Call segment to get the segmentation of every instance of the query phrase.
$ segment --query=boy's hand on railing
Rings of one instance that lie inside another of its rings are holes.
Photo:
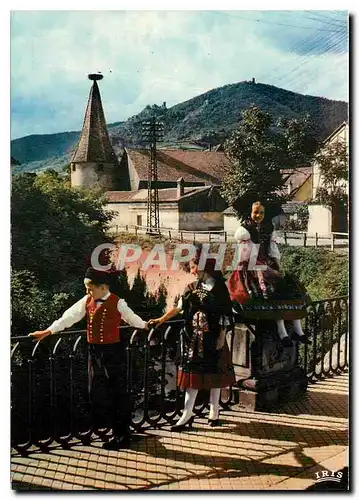
[[[156,318],[158,319],[153,319],[149,320],[147,324],[149,328],[156,328],[156,327],[161,325],[162,321],[161,322],[161,318]]]
[[[28,335],[30,337],[34,337],[34,340],[40,341],[47,337],[47,336],[51,335],[51,331],[49,330],[44,330],[42,331],[37,331],[33,332]]]

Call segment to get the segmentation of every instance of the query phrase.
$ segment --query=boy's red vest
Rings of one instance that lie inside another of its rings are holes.
[[[96,303],[92,297],[88,297],[86,304],[87,318],[87,339],[88,343],[97,344],[107,344],[120,342],[120,329],[121,315],[117,308],[119,298],[116,295],[112,294],[103,303],[96,307]]]

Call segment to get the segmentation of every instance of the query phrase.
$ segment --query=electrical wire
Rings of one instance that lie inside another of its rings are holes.
[[[318,27],[305,26],[305,25],[300,26],[286,23],[281,23],[269,21],[261,19],[253,19],[241,16],[229,14],[227,12],[219,11],[210,11],[212,12],[219,15],[231,17],[237,19],[241,19],[252,22],[256,22],[269,24],[282,26],[287,27],[291,27],[303,29],[309,29],[313,30],[318,31]],[[323,28],[323,31],[326,31],[334,33],[336,31],[332,29],[327,29]]]

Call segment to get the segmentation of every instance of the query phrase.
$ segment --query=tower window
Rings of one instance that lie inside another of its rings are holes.
[[[104,170],[104,165],[103,164],[99,164],[98,167],[98,171],[101,172]]]
[[[77,165],[73,164],[72,164],[71,168],[72,166],[72,171],[75,172],[76,170],[76,166]]]

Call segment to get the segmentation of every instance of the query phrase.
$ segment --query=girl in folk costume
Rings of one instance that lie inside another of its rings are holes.
[[[238,304],[238,313],[247,319],[276,319],[278,334],[284,346],[291,346],[292,342],[285,328],[284,320],[291,320],[294,332],[291,337],[297,341],[307,344],[311,342],[302,330],[300,319],[306,316],[306,309],[310,300],[304,288],[293,276],[285,275],[280,269],[280,253],[276,241],[272,221],[265,218],[265,205],[258,201],[252,204],[250,217],[242,223],[240,227],[236,230],[235,237],[239,244],[239,255],[238,268],[231,275],[227,283],[231,299]]]
[[[197,280],[187,286],[177,306],[166,313],[160,318],[149,321],[149,326],[162,323],[182,312],[185,320],[183,339],[181,365],[178,372],[178,385],[181,390],[185,390],[185,401],[183,414],[177,423],[171,427],[171,431],[180,432],[192,426],[194,415],[193,410],[198,390],[203,389],[210,389],[210,402],[209,425],[216,426],[219,422],[219,403],[221,388],[227,387],[235,383],[235,376],[226,339],[226,333],[229,326],[233,328],[232,305],[221,271],[215,270],[216,260],[207,258],[203,271],[199,271],[199,254],[196,258],[190,262],[190,272],[196,276]]]

